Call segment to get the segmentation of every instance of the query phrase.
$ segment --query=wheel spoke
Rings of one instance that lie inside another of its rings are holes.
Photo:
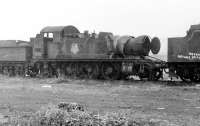
[[[162,75],[162,70],[158,69],[159,70],[155,70],[153,80],[156,81],[160,79]]]
[[[115,64],[109,63],[104,63],[101,68],[101,72],[103,79],[110,80],[115,80],[119,78],[120,74],[120,65],[116,63]]]
[[[98,65],[97,65],[94,63],[86,63],[81,66],[81,71],[84,77],[84,78],[95,79],[98,77],[98,72],[99,74],[98,69]]]
[[[190,75],[190,77],[191,81],[196,82],[200,82],[200,70],[198,69],[194,70],[193,70]]]
[[[190,82],[191,80],[190,73],[189,75],[189,70],[187,69],[182,70],[180,67],[178,71],[177,70],[177,75],[179,75],[180,79],[185,82]]]

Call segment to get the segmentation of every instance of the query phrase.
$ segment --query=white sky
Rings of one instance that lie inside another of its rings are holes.
[[[0,39],[10,39],[29,40],[30,37],[34,37],[43,27],[48,26],[74,25],[82,32],[85,30],[100,32],[98,31],[107,31],[112,32],[115,34],[124,35],[126,34],[136,36],[146,34],[152,36],[150,37],[156,36],[160,37],[162,41],[162,48],[161,52],[166,52],[167,48],[166,49],[167,37],[184,36],[186,32],[189,28],[191,24],[196,24],[200,23],[200,0],[0,0],[0,14],[1,18],[0,23]]]

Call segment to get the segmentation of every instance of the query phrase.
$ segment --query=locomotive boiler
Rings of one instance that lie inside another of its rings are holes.
[[[117,53],[124,55],[139,56],[148,56],[150,51],[150,49],[153,54],[157,54],[159,52],[160,48],[160,40],[156,37],[151,40],[150,39],[149,37],[144,35],[145,36],[140,36],[136,38],[135,38],[131,36],[125,36],[119,37],[119,39],[117,41],[116,49]]]

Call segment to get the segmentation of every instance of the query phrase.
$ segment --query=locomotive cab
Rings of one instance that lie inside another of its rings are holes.
[[[43,29],[40,34],[45,38],[49,38],[50,41],[59,42],[62,40],[63,36],[61,31],[55,31],[49,30],[51,29],[45,30]]]
[[[62,43],[64,36],[68,36],[73,34],[75,33],[79,33],[78,29],[77,29],[73,26],[57,26],[49,27],[50,26],[43,28],[40,32],[40,34],[37,34],[35,38],[31,38],[31,40],[33,47],[34,54],[33,57],[35,59],[40,59],[49,58],[49,55],[50,51],[53,52],[50,54],[55,54],[57,55],[58,51],[56,54],[57,49],[59,48],[61,43]],[[52,50],[48,50],[51,49],[53,49]]]

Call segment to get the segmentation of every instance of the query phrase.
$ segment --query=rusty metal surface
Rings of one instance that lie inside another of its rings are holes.
[[[178,56],[180,54],[185,55],[188,51],[187,47],[188,47],[186,40],[182,37],[178,37],[180,38],[168,38],[168,62],[184,62],[185,60],[180,58],[179,60]]]
[[[199,28],[200,30],[200,25],[192,25],[189,30],[188,34],[184,37],[182,37],[168,38],[168,62],[200,62],[200,33]]]
[[[59,32],[63,31],[64,27],[65,26],[48,26],[44,28],[40,31],[41,33],[48,32],[52,33],[55,32]]]
[[[187,38],[183,37],[178,37],[180,38],[169,38],[168,41],[168,62],[200,62],[200,47],[199,40],[200,40],[198,36],[198,38],[194,38],[189,40]]]
[[[200,31],[194,31],[192,34],[191,38],[188,39],[189,47],[188,47],[190,51],[197,53],[200,53]]]
[[[145,56],[149,55],[150,47],[150,40],[148,36],[140,36],[135,38],[130,36],[124,36],[120,37],[117,41],[116,49],[117,51],[118,52],[125,55],[141,56]]]
[[[74,26],[70,25],[69,26],[65,26],[64,29],[64,35],[71,34],[76,34],[81,32]]]
[[[12,47],[25,46],[29,46],[30,48],[31,44],[29,42],[20,40],[0,40],[0,47]]]
[[[16,47],[17,46],[16,41],[17,40],[0,40],[0,47]]]
[[[0,50],[0,61],[27,61],[31,59],[32,57],[32,48],[28,47],[1,47]]]
[[[63,33],[63,36],[56,36],[61,38],[56,39],[61,41],[55,41],[55,39],[50,40],[51,39],[45,40],[47,38],[40,35],[33,39],[31,39],[33,44],[33,57],[34,59],[45,58],[45,57],[50,59],[67,58],[71,58],[75,59],[86,58],[86,59],[93,58],[107,58],[109,57],[108,53],[112,51],[113,51],[113,37],[112,33],[102,32],[98,35],[95,34],[95,36],[89,35],[85,36],[84,34],[80,34],[78,30],[78,29],[73,26],[68,26],[64,27],[60,26],[62,27],[45,27],[45,28],[41,30],[41,34],[44,32],[58,32]],[[82,37],[79,36],[82,35]]]
[[[158,37],[154,37],[151,41],[151,46],[150,44],[151,52],[154,54],[158,54],[160,50],[161,44],[160,43],[160,39]]]
[[[89,38],[77,38],[75,39],[71,38],[67,38],[66,37],[64,45],[65,44],[64,48],[62,48],[63,52],[64,50],[67,57],[76,58],[91,58],[104,57],[108,56],[106,54],[108,50],[107,49],[107,45],[106,41],[101,40],[97,39]]]
[[[17,42],[17,46],[23,47],[21,46],[28,47],[26,46],[31,47],[31,43],[30,42],[18,40]]]
[[[78,29],[76,27],[69,25],[71,26],[48,26],[44,28],[39,32],[44,33],[49,33],[60,32],[64,32],[64,34],[80,33]]]
[[[144,35],[145,36],[141,36],[134,38],[129,39],[127,43],[125,44],[124,53],[128,55],[141,56],[145,56],[149,55],[150,49],[150,41],[149,37]]]
[[[78,29],[76,27],[72,26],[57,26],[53,27],[45,27],[45,28],[41,30],[41,34],[35,37],[37,38],[33,39],[32,38],[33,48],[33,53],[34,53],[33,57],[34,59],[39,58],[50,58],[48,59],[68,58],[79,59],[84,58],[88,59],[93,58],[110,58],[111,55],[115,53],[126,55],[139,56],[145,56],[149,55],[150,47],[150,40],[148,36],[140,36],[136,38],[135,38],[131,36],[123,36],[119,37],[113,36],[113,34],[109,32],[100,32],[99,34],[93,33],[94,34],[84,33],[80,33]],[[44,32],[50,33],[54,32],[52,40],[44,40],[49,37],[44,37]],[[157,48],[161,46],[159,45],[155,45],[159,42],[157,41],[153,43],[153,48],[154,53],[156,53],[160,50]]]
[[[59,58],[79,58],[77,59],[84,58],[88,59],[91,58],[107,58],[108,56],[107,54],[109,50],[109,44],[107,44],[107,41],[103,40],[96,38],[98,39],[88,37],[84,38],[71,38],[67,37],[60,43],[53,43],[49,42],[47,48],[48,46],[48,58],[54,59]]]
[[[26,61],[31,59],[32,57],[32,49],[30,43],[26,41],[16,40],[0,40],[0,61]]]
[[[109,32],[100,32],[98,36],[99,39],[104,39],[108,36],[114,37],[113,36],[113,34]]]
[[[30,39],[33,41],[30,43],[33,43],[33,59],[43,58],[47,58],[47,48],[48,50],[47,45],[47,43],[50,39],[52,42],[52,39],[48,38],[44,38],[40,36],[37,37],[33,39]]]
[[[116,51],[121,54],[124,54],[124,51],[125,45],[130,38],[131,40],[131,37],[129,36],[122,36],[118,38],[116,46]]]
[[[196,30],[200,30],[200,24],[196,24],[198,25],[191,25],[190,30],[192,31]]]

